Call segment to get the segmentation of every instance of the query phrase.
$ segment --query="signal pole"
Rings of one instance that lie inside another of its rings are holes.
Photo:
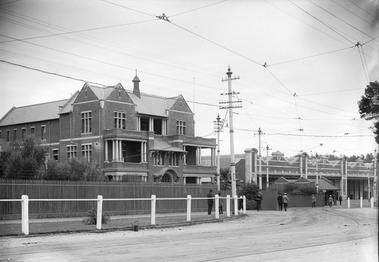
[[[216,118],[216,121],[214,121],[215,129],[216,134],[217,132],[217,158],[216,162],[217,168],[216,170],[217,174],[216,173],[217,179],[217,188],[219,193],[220,191],[220,132],[222,132],[223,122],[218,114]]]
[[[269,148],[268,144],[266,147],[266,162],[267,160],[266,165],[266,189],[270,188],[269,187],[269,159],[268,161],[269,150],[271,150],[271,148]]]
[[[258,155],[259,159],[259,189],[263,190],[262,189],[262,171],[261,154],[261,136],[262,132],[260,126],[258,130],[259,142],[259,157]]]
[[[235,167],[234,146],[234,139],[233,118],[233,108],[241,108],[242,106],[240,105],[241,101],[239,100],[233,100],[232,94],[233,95],[239,94],[233,91],[232,92],[231,81],[233,80],[237,80],[240,78],[238,77],[233,77],[232,79],[232,73],[229,65],[227,73],[226,71],[227,78],[223,79],[222,78],[222,82],[228,81],[228,92],[220,95],[228,95],[228,101],[223,102],[219,102],[219,104],[226,104],[226,106],[220,106],[220,109],[228,109],[229,111],[229,121],[230,125],[229,129],[230,135],[230,144],[231,160],[230,167],[232,192],[233,198],[236,194],[237,196],[236,185]]]

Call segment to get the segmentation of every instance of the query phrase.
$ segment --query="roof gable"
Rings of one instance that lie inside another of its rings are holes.
[[[127,103],[134,104],[132,100],[128,94],[120,83],[118,83],[112,90],[108,96],[105,99],[115,101]]]
[[[186,112],[192,113],[191,109],[190,108],[182,95],[179,95],[176,99],[175,103],[171,106],[170,110],[172,110]]]
[[[100,98],[94,92],[91,87],[88,83],[85,83],[81,90],[80,90],[78,95],[75,100],[74,103],[78,103],[88,101],[99,100]]]

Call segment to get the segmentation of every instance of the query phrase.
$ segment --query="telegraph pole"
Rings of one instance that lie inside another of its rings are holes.
[[[218,114],[216,118],[216,121],[214,121],[215,129],[216,134],[217,132],[217,158],[216,162],[217,168],[217,175],[216,173],[217,179],[217,184],[218,192],[220,192],[220,132],[222,132],[223,122]]]
[[[234,139],[233,118],[233,108],[241,108],[242,106],[240,105],[241,101],[239,100],[233,100],[232,94],[233,95],[239,94],[233,91],[232,92],[231,81],[233,80],[237,80],[240,78],[238,77],[233,77],[232,79],[232,73],[229,65],[227,73],[226,71],[227,78],[223,79],[222,78],[222,82],[227,81],[228,83],[228,92],[220,95],[228,95],[228,101],[222,102],[218,102],[221,104],[226,104],[226,106],[220,106],[220,109],[228,109],[229,111],[229,120],[230,128],[229,126],[230,138],[230,146],[231,158],[230,169],[231,177],[232,195],[234,196],[237,194],[236,185],[235,167],[234,146]]]
[[[269,150],[271,150],[271,148],[269,148],[268,144],[266,147],[266,162],[267,160],[266,165],[266,189],[270,188],[269,187],[269,161],[268,157],[269,153]]]
[[[258,155],[259,159],[259,189],[262,189],[262,171],[261,154],[261,137],[262,131],[260,127],[259,127],[258,131],[259,141],[259,157]]]

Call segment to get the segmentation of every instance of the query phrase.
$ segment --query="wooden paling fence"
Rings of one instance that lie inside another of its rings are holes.
[[[20,199],[22,195],[27,195],[31,199],[95,199],[99,194],[106,198],[150,198],[153,194],[159,198],[186,198],[188,194],[194,197],[205,197],[211,188],[216,194],[216,185],[210,184],[197,185],[185,184],[145,183],[100,182],[76,181],[56,181],[34,180],[0,180],[0,199]],[[29,204],[29,214],[31,218],[64,217],[85,216],[89,210],[96,209],[96,202],[86,201],[36,201]],[[151,209],[151,201],[105,201],[103,205],[103,211],[111,215],[123,215],[148,214]],[[186,201],[178,200],[170,201],[158,201],[156,208],[156,213],[165,213],[186,212]],[[20,202],[10,202],[0,202],[0,219],[20,219]],[[207,211],[207,200],[198,200],[192,202],[192,212]],[[230,192],[221,192],[221,196],[226,196]]]

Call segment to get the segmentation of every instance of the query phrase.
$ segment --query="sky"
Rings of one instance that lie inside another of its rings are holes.
[[[258,128],[262,129],[261,146],[270,148],[269,152],[280,151],[290,156],[302,152],[324,154],[347,155],[373,153],[376,147],[371,128],[373,123],[359,118],[358,103],[369,81],[379,81],[379,5],[378,0],[263,0],[259,1],[237,0],[94,0],[90,1],[58,0],[0,0],[0,77],[1,81],[0,116],[4,115],[12,106],[21,106],[68,98],[83,86],[83,80],[110,86],[120,83],[127,89],[132,90],[132,81],[137,69],[141,92],[171,97],[183,94],[195,115],[195,135],[215,139],[214,122],[218,114],[225,122],[220,143],[221,154],[230,153],[229,131],[231,126],[225,109],[219,109],[219,102],[226,100],[227,82],[222,82],[229,65],[236,80],[232,81],[232,87],[236,94],[233,100],[240,100],[242,107],[233,109],[235,152],[240,153],[249,148],[259,148],[259,139],[257,133]],[[169,21],[157,18],[164,13]],[[356,47],[357,42],[364,45]]]

